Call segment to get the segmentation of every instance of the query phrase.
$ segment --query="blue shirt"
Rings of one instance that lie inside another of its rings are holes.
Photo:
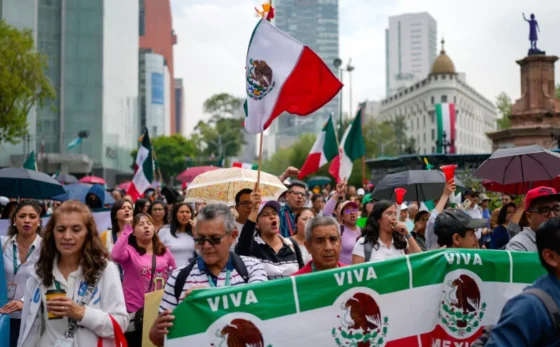
[[[281,207],[280,212],[280,232],[282,237],[288,238],[293,236],[296,232],[295,214],[287,204],[286,204]]]
[[[490,224],[491,214],[489,210],[490,209],[483,209],[482,211],[482,215],[487,221],[487,228],[490,228]],[[490,242],[491,240],[492,233],[491,233],[484,236],[483,241],[486,242]]]
[[[492,249],[502,249],[509,241],[510,237],[507,228],[502,225],[498,225],[492,232],[490,247]]]
[[[554,326],[549,314],[543,302],[534,295],[522,293],[508,301],[504,307],[499,322],[492,330],[486,347],[501,347],[505,346],[512,347],[530,346],[553,347],[560,347],[560,337]],[[539,278],[531,287],[543,290],[552,297],[560,308],[560,280],[550,273]]]
[[[208,270],[206,265],[202,257],[203,256],[198,256],[197,260],[197,264],[199,269],[201,273],[206,273],[208,277],[209,281],[211,279],[214,284],[214,286],[217,286],[218,277],[214,275],[211,271]],[[227,270],[232,271],[235,269],[232,262],[231,257],[229,257],[225,267],[226,272]]]

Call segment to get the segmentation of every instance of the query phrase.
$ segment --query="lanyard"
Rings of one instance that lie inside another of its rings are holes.
[[[316,270],[315,266],[313,262],[311,262],[311,266],[312,272],[316,272]]]
[[[15,277],[19,269],[29,258],[33,251],[34,251],[35,247],[36,246],[32,245],[28,252],[28,253],[23,263],[21,263],[18,267],[17,262],[17,247],[14,241],[13,246],[13,259],[14,277]]]
[[[55,283],[56,290],[60,291],[61,289],[60,283],[56,280],[54,280],[54,285]]]
[[[225,286],[229,286],[230,279],[230,275],[231,271],[228,269],[226,272]],[[210,275],[207,275],[210,286],[214,288],[216,287],[216,285],[212,279]],[[217,284],[218,279],[217,277],[216,282]]]
[[[288,211],[285,211],[286,219],[287,223],[289,228],[290,236],[293,236],[293,231],[291,223],[291,219],[289,214]]]

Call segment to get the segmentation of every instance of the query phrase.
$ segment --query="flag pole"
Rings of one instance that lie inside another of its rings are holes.
[[[366,179],[367,175],[366,170],[366,164],[365,153],[364,151],[364,156],[362,156],[362,186],[365,186]],[[365,139],[365,112],[363,105],[360,105],[360,110],[362,111],[360,114],[361,118],[362,132],[362,137]]]
[[[257,181],[255,186],[255,190],[258,190],[260,181],[261,170],[262,162],[263,142],[264,135],[264,131],[261,131],[260,135],[259,148],[258,170],[257,175]]]

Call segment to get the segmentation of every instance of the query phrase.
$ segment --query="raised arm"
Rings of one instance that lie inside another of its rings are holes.
[[[523,19],[528,22],[530,22],[525,16],[524,12],[523,14]]]
[[[344,196],[346,189],[346,181],[342,181],[338,183],[337,183],[335,192],[331,197],[325,206],[323,210],[323,215],[326,216],[332,216],[333,212],[336,207],[337,203],[341,197],[344,198]]]
[[[116,262],[122,265],[127,262],[130,258],[130,250],[128,247],[128,240],[133,231],[130,221],[127,220],[126,225],[125,223],[124,229],[114,245],[111,254],[112,259]],[[110,237],[110,235],[107,236]]]
[[[252,208],[251,212],[239,235],[238,242],[235,248],[235,253],[240,255],[251,256],[254,238],[254,234],[257,217],[261,202],[261,193],[257,190],[253,190],[250,196]]]

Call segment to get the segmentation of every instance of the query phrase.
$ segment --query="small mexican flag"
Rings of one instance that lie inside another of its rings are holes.
[[[23,168],[26,169],[34,171],[37,171],[37,166],[36,162],[35,153],[33,150],[26,159],[23,165]]]
[[[362,126],[363,108],[360,108],[356,116],[345,132],[340,143],[339,151],[339,155],[334,158],[329,168],[329,172],[336,180],[338,182],[349,179],[352,171],[354,161],[364,156],[365,154],[365,147],[362,130]]]
[[[307,176],[318,171],[322,167],[333,159],[338,155],[338,143],[334,126],[332,119],[332,113],[327,122],[318,136],[307,158],[300,171],[298,178],[302,179]]]
[[[258,164],[254,164],[237,162],[233,162],[232,165],[232,167],[242,168],[244,169],[257,170],[258,168]]]
[[[136,201],[151,185],[154,179],[154,165],[151,142],[149,136],[147,128],[144,134],[141,138],[141,143],[136,160],[136,170],[132,182],[127,191],[127,195],[130,195],[133,201]]]
[[[456,138],[456,132],[455,123],[456,119],[455,106],[453,103],[443,103],[441,104],[436,104],[435,107],[436,111],[437,127],[437,138],[438,144],[437,149],[437,153],[443,153],[443,134],[446,133],[446,141],[450,141],[451,145],[448,153],[456,153],[454,142]]]
[[[244,122],[245,129],[250,133],[255,134],[263,131],[268,128],[274,119],[284,112],[304,116],[313,113],[332,99],[342,89],[342,84],[318,55],[305,45],[278,29],[266,20],[261,19],[252,33],[246,60],[246,91],[248,96],[245,105],[246,118]]]

